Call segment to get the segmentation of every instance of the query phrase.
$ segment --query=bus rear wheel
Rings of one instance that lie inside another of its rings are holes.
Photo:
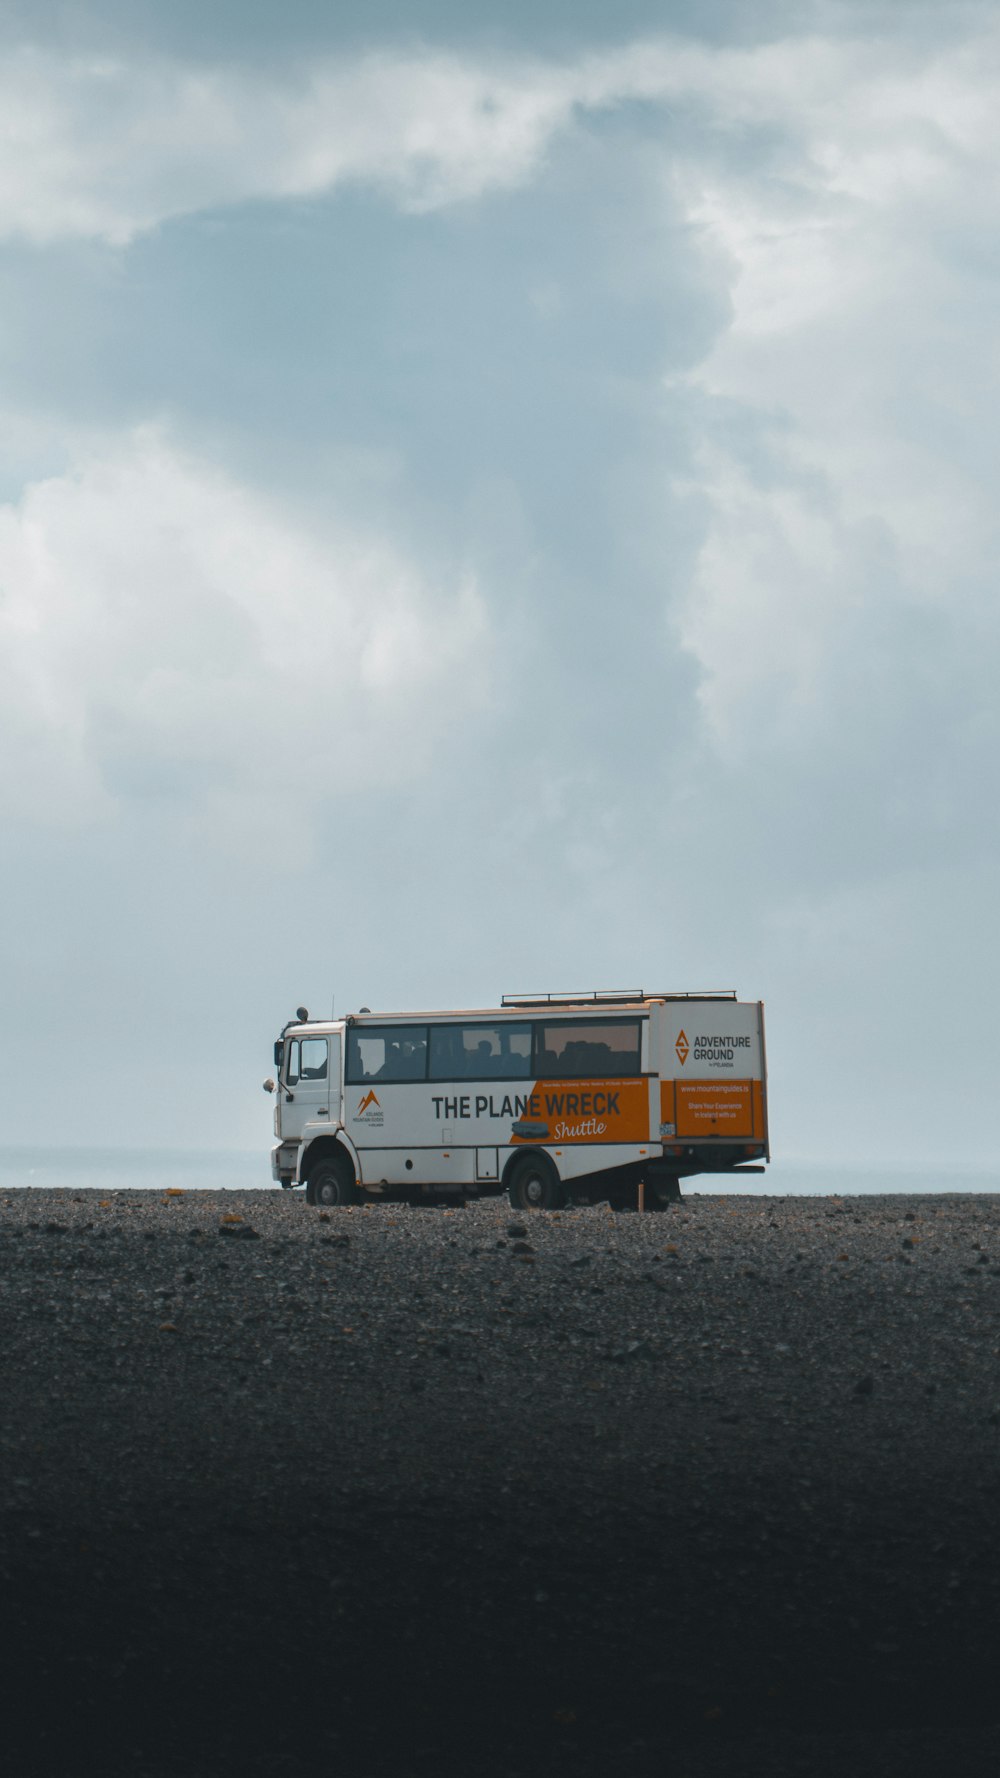
[[[645,1202],[647,1210],[664,1211],[668,1206],[683,1202],[679,1179],[677,1175],[660,1173],[647,1175],[646,1180]]]
[[[357,1190],[350,1165],[338,1159],[327,1159],[319,1162],[310,1174],[307,1190],[307,1201],[319,1207],[336,1207],[349,1205],[357,1202]]]
[[[513,1164],[508,1180],[508,1197],[513,1208],[523,1211],[558,1209],[565,1201],[562,1185],[550,1163],[541,1155],[525,1155]]]

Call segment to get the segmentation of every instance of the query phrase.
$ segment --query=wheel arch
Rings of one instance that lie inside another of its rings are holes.
[[[351,1168],[352,1179],[356,1180],[358,1176],[357,1157],[352,1145],[340,1132],[318,1135],[300,1151],[298,1170],[299,1184],[308,1180],[310,1169],[323,1160],[342,1158]]]
[[[508,1158],[504,1165],[500,1180],[501,1190],[509,1189],[511,1175],[519,1163],[526,1158],[538,1160],[550,1171],[556,1180],[562,1183],[560,1172],[554,1160],[544,1148],[525,1145],[518,1145],[510,1150]]]

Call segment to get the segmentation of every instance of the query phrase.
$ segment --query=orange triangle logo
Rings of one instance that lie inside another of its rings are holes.
[[[363,1115],[369,1108],[374,1107],[380,1109],[380,1104],[373,1089],[369,1091],[362,1100],[358,1108],[358,1116]]]
[[[679,1060],[682,1065],[686,1062],[689,1052],[689,1044],[685,1032],[681,1030],[676,1041],[675,1047]]]

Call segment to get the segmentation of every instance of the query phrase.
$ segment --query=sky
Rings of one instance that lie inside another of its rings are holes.
[[[733,989],[767,1005],[772,1146],[777,1157],[902,1165],[992,1164],[998,992],[998,537],[1000,18],[993,3],[596,1],[318,0],[0,0],[0,1023],[5,1083],[2,1141],[268,1149],[272,1103],[260,1091],[277,1031],[294,1010],[492,1006],[504,992],[598,988]]]

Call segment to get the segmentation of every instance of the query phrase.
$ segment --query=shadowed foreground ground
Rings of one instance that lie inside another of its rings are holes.
[[[13,1773],[193,1775],[284,1772],[558,1774],[993,1773],[1000,1763],[997,1507],[1000,1500],[1000,1268],[991,1261],[996,1200],[700,1200],[662,1216],[612,1217],[602,1209],[535,1219],[519,1237],[503,1204],[455,1212],[377,1209],[317,1215],[286,1196],[22,1194],[0,1201],[4,1355],[4,1739]]]

